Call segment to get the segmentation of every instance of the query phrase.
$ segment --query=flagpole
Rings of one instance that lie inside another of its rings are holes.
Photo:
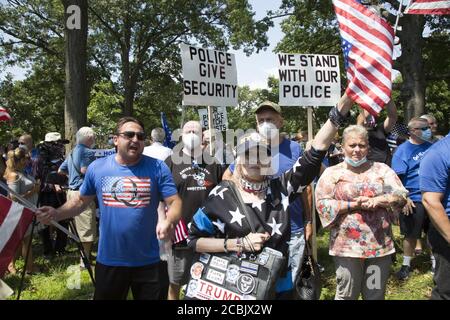
[[[401,9],[403,4],[403,0],[400,0],[399,3],[399,7],[397,11],[396,22],[395,20],[394,31],[394,35],[396,35],[398,25],[400,17],[402,14]],[[409,6],[411,2],[411,0],[408,5],[408,8]]]
[[[0,181],[0,187],[7,191],[16,198],[20,201],[29,209],[34,213],[36,212],[38,208],[32,203],[13,190],[8,187],[4,182]],[[77,242],[80,242],[80,239],[75,235],[67,229],[52,219],[50,222],[53,226],[57,228],[66,234],[71,238]]]

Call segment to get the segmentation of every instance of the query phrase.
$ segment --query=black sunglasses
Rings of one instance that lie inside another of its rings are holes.
[[[421,129],[419,130],[425,131],[431,128],[428,126],[427,127],[417,128],[413,128],[413,129],[418,130]]]
[[[136,134],[137,139],[141,141],[143,141],[144,140],[146,136],[144,132],[143,132],[126,131],[122,132],[121,132],[117,134],[122,135],[126,138],[129,139],[133,139]]]

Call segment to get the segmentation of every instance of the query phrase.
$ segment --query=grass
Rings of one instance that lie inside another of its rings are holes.
[[[73,243],[69,244],[67,254],[50,259],[45,259],[42,255],[42,249],[40,245],[40,241],[36,238],[33,243],[33,248],[35,255],[35,263],[42,271],[34,275],[25,277],[24,288],[20,299],[27,300],[87,300],[92,299],[94,290],[87,270],[79,271],[79,256],[77,248]],[[411,275],[408,280],[402,282],[395,279],[394,273],[400,269],[402,260],[402,242],[398,227],[394,227],[397,262],[392,266],[391,273],[387,288],[386,299],[391,300],[424,300],[429,299],[433,285],[432,276],[430,272],[431,265],[428,252],[413,259]],[[334,298],[336,284],[333,259],[328,254],[328,232],[321,230],[318,235],[318,261],[326,269],[322,275],[323,286],[321,300],[330,300]],[[3,280],[15,291],[15,295],[9,299],[15,299],[20,281],[20,272],[23,267],[23,260],[19,259],[16,264],[18,271],[17,275],[7,275]]]

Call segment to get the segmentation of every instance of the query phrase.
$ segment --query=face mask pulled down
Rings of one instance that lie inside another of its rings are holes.
[[[347,163],[353,167],[359,167],[365,163],[367,162],[367,158],[365,157],[357,161],[354,160],[350,158],[346,157],[344,159],[346,163]]]

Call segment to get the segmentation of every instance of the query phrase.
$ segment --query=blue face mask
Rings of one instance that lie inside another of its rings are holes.
[[[365,157],[357,161],[354,161],[353,159],[346,157],[344,159],[346,163],[347,163],[353,167],[359,167],[365,163],[367,162],[367,158]]]
[[[421,137],[422,139],[427,141],[431,140],[432,136],[432,132],[431,129],[426,129],[428,130],[422,131],[422,135]]]

